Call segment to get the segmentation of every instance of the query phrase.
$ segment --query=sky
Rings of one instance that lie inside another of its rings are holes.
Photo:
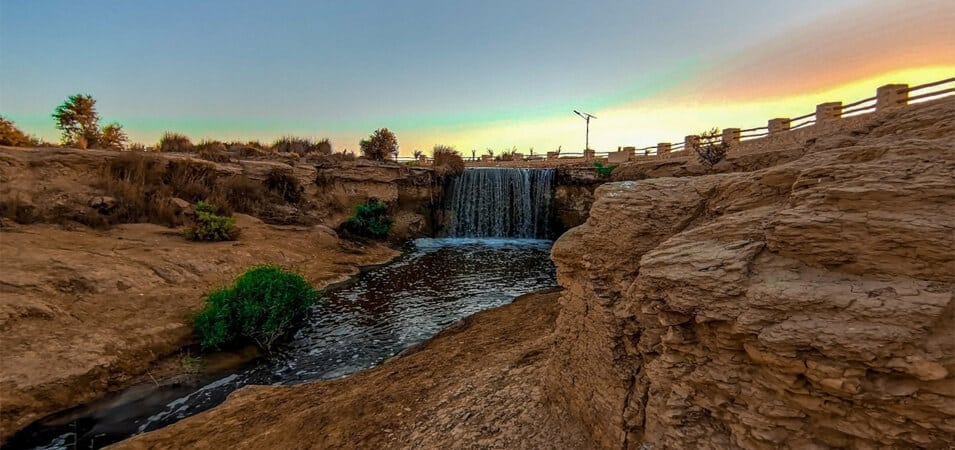
[[[614,0],[350,1],[186,1],[138,2],[121,0],[53,1],[0,0],[0,113],[26,132],[53,142],[59,140],[50,113],[72,93],[92,94],[103,122],[121,122],[133,141],[152,144],[166,131],[182,132],[194,139],[271,141],[285,135],[331,139],[336,150],[357,150],[359,140],[383,126],[397,133],[403,156],[441,144],[451,145],[466,154],[517,147],[520,152],[584,149],[584,122],[571,112],[576,109],[598,116],[590,124],[590,147],[602,151],[682,141],[683,136],[711,128],[764,126],[769,118],[801,116],[827,100],[849,102],[874,95],[877,86],[895,81],[915,85],[955,75],[955,0],[840,0],[764,1]]]

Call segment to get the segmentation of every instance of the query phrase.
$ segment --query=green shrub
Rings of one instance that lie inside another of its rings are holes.
[[[615,165],[605,166],[600,162],[594,162],[594,167],[598,174],[603,177],[606,177],[610,175],[614,169],[615,169],[620,165]]]
[[[217,208],[214,206],[203,201],[199,201],[195,207],[195,222],[193,226],[187,228],[184,233],[184,237],[189,240],[198,241],[228,241],[237,239],[239,229],[235,228],[235,223],[234,219],[230,217],[217,215]]]
[[[266,351],[270,351],[277,342],[293,330],[293,326],[304,318],[310,306],[318,302],[319,294],[302,276],[276,266],[266,265],[251,268],[233,282],[231,286],[214,290],[207,295],[205,308],[194,318],[194,331],[204,349],[216,349],[226,345],[237,344],[250,339]]]
[[[388,214],[388,208],[385,203],[377,199],[371,198],[366,203],[360,204],[355,206],[353,215],[345,222],[344,227],[345,231],[355,235],[373,238],[382,238],[386,237],[393,223],[393,219]]]

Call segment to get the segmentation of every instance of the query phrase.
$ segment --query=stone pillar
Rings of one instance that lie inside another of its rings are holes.
[[[657,146],[657,156],[659,156],[668,155],[671,151],[672,144],[668,142],[664,142],[666,143],[658,143]]]
[[[627,159],[629,160],[633,160],[635,156],[636,147],[629,146],[627,147],[623,147],[621,150],[627,154]]]
[[[585,160],[590,160],[595,159],[596,151],[591,149],[587,149],[583,152]]]
[[[737,128],[726,128],[722,130],[722,142],[728,145],[735,145],[739,143],[741,134],[741,129]]]
[[[815,118],[817,124],[826,123],[841,119],[842,111],[842,102],[830,102],[817,105],[816,109]]]
[[[700,140],[700,136],[696,135],[690,135],[685,137],[684,146],[684,151],[692,151],[699,146]]]
[[[768,125],[768,129],[769,135],[772,135],[784,132],[790,129],[790,124],[791,120],[788,118],[777,118],[769,120]]]
[[[890,84],[882,86],[877,89],[876,102],[876,109],[880,110],[908,105],[908,84]]]

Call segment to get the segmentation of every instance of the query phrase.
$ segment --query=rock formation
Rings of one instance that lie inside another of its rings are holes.
[[[564,292],[547,384],[551,398],[584,424],[595,444],[604,448],[715,448],[951,448],[955,436],[955,99],[878,114],[857,126],[810,140],[802,158],[751,172],[617,182],[600,186],[587,223],[561,236],[552,251]]]

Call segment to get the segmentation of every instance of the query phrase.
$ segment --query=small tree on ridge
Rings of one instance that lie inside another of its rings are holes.
[[[100,138],[100,131],[98,127],[99,117],[95,108],[96,100],[87,94],[76,94],[69,97],[64,103],[57,107],[52,115],[56,122],[56,127],[62,131],[62,141],[64,145],[85,149],[96,146]]]
[[[361,141],[360,148],[363,155],[367,158],[373,160],[384,160],[393,155],[397,156],[399,150],[398,141],[396,135],[386,128],[381,128],[372,133],[369,138]]]

